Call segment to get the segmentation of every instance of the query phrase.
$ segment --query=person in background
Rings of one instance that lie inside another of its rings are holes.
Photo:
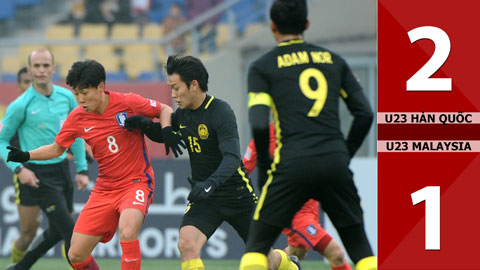
[[[28,57],[28,70],[32,77],[33,82],[26,91],[8,106],[5,116],[2,120],[3,126],[0,135],[0,153],[7,166],[17,175],[17,183],[20,190],[19,204],[22,205],[22,200],[28,201],[28,205],[38,205],[48,218],[49,226],[40,236],[40,240],[33,244],[20,261],[9,266],[8,269],[28,269],[53,246],[61,240],[65,240],[65,251],[69,248],[74,224],[74,220],[71,214],[73,210],[73,188],[66,153],[61,153],[59,157],[39,162],[7,162],[9,142],[14,135],[18,133],[20,149],[33,149],[45,143],[52,142],[55,138],[67,116],[78,105],[71,91],[53,84],[52,77],[55,70],[54,55],[45,48],[39,48],[30,53]],[[77,174],[75,179],[80,190],[89,184],[87,162],[85,156],[85,142],[79,138],[71,148],[74,154]],[[33,216],[37,219],[38,214]]]
[[[216,39],[216,26],[220,20],[221,14],[216,15],[218,16],[214,16],[203,23],[199,27],[198,31],[200,35],[199,42],[200,52],[208,52],[210,53],[215,52],[216,48],[215,37]],[[186,6],[187,18],[190,21],[200,15],[204,13],[223,2],[223,0],[186,0],[185,2]]]
[[[177,3],[173,3],[170,8],[168,16],[164,19],[162,23],[163,27],[163,35],[169,34],[174,31],[180,26],[186,23],[186,19],[183,15],[183,11],[181,6]],[[186,50],[185,37],[183,34],[174,39],[169,42],[169,44],[173,53],[185,53]]]
[[[31,198],[29,198],[28,193],[23,186],[18,184],[18,178],[16,174],[14,174],[13,181],[15,189],[15,204],[16,202],[19,216],[20,232],[19,238],[16,239],[12,245],[11,258],[11,262],[14,263],[18,262],[24,255],[35,236],[40,222],[40,209],[37,203]],[[24,93],[30,86],[32,82],[32,77],[30,73],[28,73],[27,67],[22,67],[17,74],[17,88],[20,94]],[[15,134],[10,141],[10,145],[19,147],[19,143],[18,134]],[[0,119],[4,117],[4,110],[0,116]]]

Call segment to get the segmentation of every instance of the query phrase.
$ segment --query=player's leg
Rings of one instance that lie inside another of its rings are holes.
[[[97,270],[99,268],[91,253],[96,245],[100,242],[106,243],[111,240],[117,229],[119,218],[119,214],[116,208],[116,204],[120,201],[115,193],[98,191],[92,190],[89,198],[82,210],[76,222],[71,240],[71,244],[68,255],[74,269],[91,270]]]
[[[231,198],[232,207],[227,207],[223,206],[219,208],[224,218],[236,231],[246,244],[247,241],[251,218],[255,209],[256,194],[250,194],[245,191],[246,193],[241,199]],[[291,261],[285,252],[281,250],[273,250],[271,249],[267,256],[268,260],[268,270],[281,270],[298,269],[295,263]]]
[[[181,256],[182,266],[182,270],[203,270],[204,268],[203,263],[200,257],[201,250],[207,240],[207,236],[200,231],[199,229],[192,225],[182,226],[179,233],[179,237],[178,246]]]
[[[73,183],[70,178],[65,178],[65,186],[63,190],[63,195],[65,196],[65,200],[67,205],[67,208],[70,213],[71,217],[72,215],[73,220],[75,220],[75,211],[73,208]],[[68,258],[68,250],[67,250],[65,245],[65,241],[63,241],[62,246],[62,256],[70,267],[70,269],[73,269]],[[65,162],[65,166],[64,167],[66,171],[67,175],[68,174],[70,173],[70,169],[68,165],[68,162]]]
[[[322,245],[317,245],[315,249],[323,255],[329,262],[331,264],[332,270],[350,270],[352,269],[350,265],[346,261],[344,253],[341,247],[338,242],[333,239],[327,244],[327,246],[323,249]]]
[[[119,228],[120,242],[122,249],[122,254],[121,269],[136,270],[141,268],[141,252],[138,238],[145,216],[148,212],[148,208],[151,204],[153,200],[153,191],[148,184],[139,183],[133,185],[126,191],[120,194],[120,200],[121,202],[119,206],[120,215],[119,220]]]
[[[301,207],[306,200],[300,185],[292,183],[289,179],[300,179],[295,175],[288,171],[289,166],[286,164],[277,164],[276,171],[269,175],[267,182],[264,186],[257,206],[254,213],[246,245],[246,254],[243,255],[240,266],[241,270],[251,269],[260,270],[268,269],[268,265],[267,254],[280,233],[283,227],[288,226],[294,215]],[[284,268],[281,263],[280,269],[297,269],[297,265],[286,264]],[[283,251],[278,253],[285,258],[289,258]]]
[[[139,242],[138,238],[144,219],[144,214],[140,210],[132,208],[127,208],[122,211],[120,215],[119,224],[119,230],[120,242],[122,250],[121,267],[122,270],[139,270],[141,266],[141,254]]]
[[[35,236],[40,222],[39,218],[40,218],[39,214],[40,210],[36,201],[37,195],[36,197],[37,189],[23,185],[19,181],[17,175],[14,175],[13,182],[14,184],[16,197],[15,202],[17,205],[19,217],[20,231],[20,237],[12,244],[11,261],[14,263],[19,262],[24,255]]]
[[[303,248],[295,247],[291,245],[287,245],[287,247],[283,250],[288,254],[286,255],[293,256],[291,255],[296,256],[300,259],[304,259],[306,256],[308,252],[308,250]]]
[[[89,235],[77,232],[74,232],[72,236],[71,242],[71,246],[68,252],[68,256],[75,270],[96,270],[100,269],[98,265],[91,254],[96,245],[102,240],[103,236]]]
[[[317,171],[315,175],[320,175],[321,181],[317,181],[316,197],[320,202],[324,211],[327,213],[338,232],[347,252],[352,260],[357,266],[357,270],[373,270],[377,269],[376,257],[374,256],[364,228],[363,217],[363,211],[360,205],[360,199],[353,181],[353,176],[351,172],[348,168],[349,161],[348,156],[339,153],[326,156],[317,162],[320,166],[312,167],[312,171]]]
[[[344,255],[343,251],[340,246],[321,226],[318,221],[319,219],[319,205],[317,201],[311,199],[302,206],[301,210],[297,212],[293,219],[290,227],[283,230],[283,234],[287,235],[288,245],[285,251],[290,255],[294,255],[301,259],[305,258],[309,249],[313,249],[321,254],[330,262],[332,269],[339,270],[350,270],[351,268],[346,261]]]
[[[178,245],[182,261],[181,270],[204,270],[205,268],[201,259],[200,256],[201,249],[208,239],[215,231],[219,227],[223,220],[216,204],[208,199],[193,203],[189,203],[181,222]]]
[[[262,221],[253,220],[250,226],[250,230],[248,238],[246,245],[246,252],[243,256],[241,260],[240,266],[240,270],[245,270],[249,269],[258,270],[267,270],[269,262],[268,261],[267,256],[271,249],[271,247],[277,238],[280,233],[282,228],[278,226],[270,225]],[[276,261],[281,260],[281,257],[276,259],[271,257],[272,264]],[[276,256],[282,254],[275,254],[269,256]],[[272,267],[277,266],[273,264]]]
[[[39,216],[40,208],[37,206],[30,206],[18,205],[19,220],[20,226],[20,235],[18,239],[14,243],[12,247],[12,262],[16,263],[23,257],[28,248],[35,236],[39,225]]]
[[[299,231],[307,231],[296,228],[290,231],[294,233],[287,234],[289,244],[285,250],[288,255],[294,255],[301,259],[305,258],[309,249],[313,249],[323,255],[329,262],[331,264],[332,270],[351,270],[352,268],[347,262],[343,251],[339,244],[327,233],[318,225],[320,232],[315,232],[315,235],[319,234],[320,238],[310,237],[306,234],[303,234]]]
[[[17,263],[13,269],[30,269],[36,262],[39,259],[50,249],[56,245],[62,238],[61,234],[53,224],[52,225],[49,220],[49,226],[42,234],[35,238],[30,247],[23,258]]]

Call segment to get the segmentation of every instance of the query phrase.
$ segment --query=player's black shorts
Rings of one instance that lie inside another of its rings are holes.
[[[14,183],[16,191],[16,203],[20,205],[30,206],[37,205],[43,208],[47,207],[55,203],[58,199],[62,197],[65,199],[67,207],[70,212],[73,211],[73,185],[70,174],[68,161],[66,160],[60,163],[45,165],[41,165],[26,163],[25,167],[33,171],[40,181],[39,188],[34,188],[20,183],[16,175],[14,177]]]
[[[254,218],[268,224],[284,228],[289,226],[294,215],[308,199],[313,198],[319,201],[323,210],[326,212],[333,223],[337,228],[344,227],[362,222],[363,214],[360,204],[360,199],[353,181],[353,173],[348,169],[349,158],[346,154],[340,153],[332,153],[314,157],[307,157],[288,160],[281,158],[279,163],[273,173],[273,179],[267,187],[266,194],[261,194],[255,213]]]
[[[242,196],[239,198],[233,197],[229,200],[208,199],[193,203],[189,203],[182,220],[180,228],[187,225],[191,225],[199,229],[208,239],[222,223],[224,221],[228,222],[237,232],[244,242],[246,242],[252,215],[256,204],[256,198],[253,194],[245,193],[249,195]]]

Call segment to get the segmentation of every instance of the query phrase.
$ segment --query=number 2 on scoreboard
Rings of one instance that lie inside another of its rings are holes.
[[[426,219],[425,228],[425,250],[440,250],[440,186],[428,186],[411,194],[413,206],[425,200],[425,221]]]
[[[406,87],[406,91],[452,91],[452,78],[430,78],[445,62],[449,55],[451,47],[450,40],[447,34],[442,29],[431,26],[423,26],[410,30],[408,33],[411,43],[413,43],[421,39],[429,39],[433,41],[435,46],[435,50],[433,55],[425,65],[414,74],[411,78],[407,80]]]

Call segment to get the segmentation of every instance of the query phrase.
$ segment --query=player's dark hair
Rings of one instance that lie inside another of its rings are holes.
[[[208,92],[208,80],[209,76],[207,71],[204,65],[199,59],[192,56],[184,56],[179,54],[175,54],[168,57],[166,66],[167,74],[171,75],[175,73],[179,75],[182,81],[186,83],[187,87],[190,87],[192,80],[197,80],[201,90],[204,92]]]
[[[302,34],[306,29],[307,16],[308,12],[307,7],[306,0],[276,0],[272,5],[270,9],[270,18],[275,24],[279,32],[283,34]]]
[[[24,67],[20,69],[17,74],[17,82],[20,83],[21,81],[20,82],[21,78],[21,75],[25,73],[28,73],[27,67]]]
[[[87,59],[87,60],[75,62],[70,69],[66,78],[66,83],[74,89],[83,89],[91,87],[97,87],[101,82],[105,82],[106,78],[106,73],[104,68],[98,61],[92,60]]]

